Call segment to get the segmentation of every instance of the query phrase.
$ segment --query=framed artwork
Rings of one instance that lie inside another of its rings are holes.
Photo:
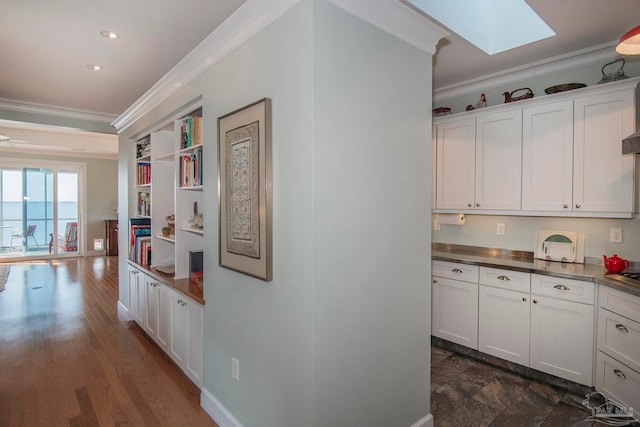
[[[218,118],[219,204],[220,211],[219,216],[219,265],[267,281],[272,281],[272,180],[271,147],[271,99],[265,98]]]

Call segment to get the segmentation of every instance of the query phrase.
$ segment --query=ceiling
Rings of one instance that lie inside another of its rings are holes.
[[[1,0],[0,5],[3,35],[0,39],[0,102],[9,100],[109,115],[114,118],[123,112],[242,4],[246,0],[134,0],[113,0],[107,3],[82,0]],[[553,37],[491,56],[454,34],[440,41],[434,60],[434,90],[510,68],[613,41],[629,29],[640,24],[640,0],[526,0],[557,34]],[[120,37],[112,41],[99,35],[104,30],[116,32]],[[101,65],[102,71],[91,71],[86,67],[91,64]]]

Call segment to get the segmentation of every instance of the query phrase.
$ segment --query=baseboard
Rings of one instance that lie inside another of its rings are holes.
[[[130,316],[127,307],[120,301],[118,301],[118,302],[117,310],[119,319],[121,317],[127,320],[133,320]]]
[[[434,423],[433,417],[430,413],[412,425],[411,427],[433,427]]]
[[[220,427],[243,427],[241,423],[210,393],[205,388],[201,388],[201,406],[213,419]]]
[[[99,251],[91,250],[89,251],[87,251],[87,256],[104,256],[106,255],[106,251],[104,250]]]

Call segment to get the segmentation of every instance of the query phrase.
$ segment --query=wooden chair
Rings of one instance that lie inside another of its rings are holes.
[[[74,252],[78,250],[77,222],[68,222],[66,225],[65,236],[58,236],[57,242],[57,246],[59,250],[66,252]],[[52,248],[54,243],[53,232],[50,235],[49,249],[49,253],[52,253]]]

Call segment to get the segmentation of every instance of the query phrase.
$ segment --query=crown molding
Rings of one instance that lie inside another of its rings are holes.
[[[0,109],[25,113],[38,114],[91,121],[110,124],[117,115],[89,111],[49,105],[16,100],[4,98],[0,98]]]
[[[348,12],[421,50],[431,55],[435,54],[437,44],[440,39],[449,35],[449,33],[407,5],[399,1],[343,0],[328,0],[332,3]]]
[[[119,133],[181,89],[285,13],[301,0],[247,0],[241,7],[206,38],[161,79],[124,112],[111,123]],[[347,11],[418,48],[433,55],[439,40],[450,34],[408,6],[398,1],[390,0],[372,2],[365,0],[329,0],[333,3]]]
[[[613,48],[617,44],[617,40],[599,45],[557,56],[505,70],[440,88],[434,88],[433,95],[433,102],[445,100],[461,96],[485,91],[488,89],[533,78],[552,74],[615,59],[619,56]]]
[[[116,129],[118,133],[130,126],[135,120],[147,113],[184,87],[212,66],[221,60],[282,15],[301,0],[247,0],[243,5],[199,44],[163,77],[125,111],[111,123]]]

